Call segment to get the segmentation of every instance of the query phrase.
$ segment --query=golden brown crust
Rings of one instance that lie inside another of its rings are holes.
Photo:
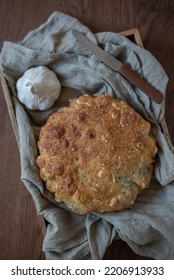
[[[70,101],[70,108],[66,107],[55,113],[50,116],[45,126],[41,129],[40,138],[38,144],[40,155],[37,159],[37,163],[40,169],[41,178],[46,182],[46,186],[51,192],[55,193],[55,199],[60,202],[63,202],[73,211],[80,214],[86,214],[93,211],[104,212],[116,211],[130,207],[133,203],[138,193],[149,185],[152,176],[154,159],[157,151],[155,139],[150,134],[150,124],[123,101],[113,98],[106,94],[95,97],[85,95]]]

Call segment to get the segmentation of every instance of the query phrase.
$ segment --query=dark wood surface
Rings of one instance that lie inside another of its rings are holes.
[[[120,32],[133,28],[138,28],[145,48],[153,54],[163,66],[169,78],[166,100],[166,113],[165,117],[172,141],[174,144],[174,70],[174,53],[173,49],[174,45],[174,1],[170,0],[74,0],[32,0],[28,1],[20,0],[0,0],[0,49],[4,40],[15,41],[19,41],[31,30],[37,27],[44,22],[53,11],[57,10],[62,11],[77,18],[84,24],[88,26],[93,32],[106,31]],[[0,86],[0,191],[0,218],[1,222],[0,233],[0,259],[44,259],[44,255],[42,252],[42,242],[43,238],[37,215],[35,209],[31,196],[25,188],[20,179],[20,159],[17,144],[14,136],[2,89]],[[105,258],[110,259],[143,259],[143,257],[137,255],[121,240],[115,242],[107,252]]]

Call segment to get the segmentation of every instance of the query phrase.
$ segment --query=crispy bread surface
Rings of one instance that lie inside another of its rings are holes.
[[[120,100],[111,97],[107,94],[103,94],[97,97],[86,95],[70,100],[70,107],[65,107],[50,116],[47,121],[46,125],[42,127],[38,143],[38,146],[40,154],[37,159],[37,164],[40,169],[40,175],[42,180],[46,182],[46,186],[49,191],[55,193],[55,201],[64,203],[74,212],[81,214],[86,214],[94,211],[99,212],[108,212],[121,210],[130,207],[134,202],[138,193],[149,185],[153,171],[155,155],[157,151],[156,142],[150,133],[150,124],[146,121],[126,103]]]

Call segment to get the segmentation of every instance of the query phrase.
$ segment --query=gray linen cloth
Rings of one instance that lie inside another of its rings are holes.
[[[17,43],[9,42],[4,42],[0,57],[1,71],[6,78],[11,92],[19,132],[20,140],[21,178],[34,199],[38,213],[46,220],[47,228],[43,243],[43,250],[46,254],[46,259],[102,259],[107,248],[112,242],[117,234],[138,254],[156,259],[174,259],[174,167],[174,151],[168,144],[168,139],[162,132],[159,124],[164,115],[164,104],[156,104],[137,88],[130,84],[121,76],[102,63],[93,55],[78,44],[72,34],[72,30],[76,29],[86,34],[95,44],[99,44],[107,52],[113,55],[136,71],[164,94],[166,90],[168,79],[163,69],[156,59],[148,52],[121,35],[109,32],[93,33],[76,19],[60,12],[54,12],[43,25],[29,33],[22,41]],[[152,124],[152,131],[158,143],[158,155],[154,178],[149,187],[139,195],[135,203],[130,209],[114,213],[94,213],[84,216],[71,213],[66,207],[55,202],[53,195],[47,191],[40,177],[35,161],[38,154],[36,142],[37,142],[40,128],[46,121],[47,117],[58,108],[68,104],[68,99],[86,93],[98,95],[106,92],[111,96],[120,98],[126,101]],[[61,83],[61,96],[50,110],[42,112],[28,110],[17,100],[15,85],[17,80],[28,68],[45,64],[56,73]]]

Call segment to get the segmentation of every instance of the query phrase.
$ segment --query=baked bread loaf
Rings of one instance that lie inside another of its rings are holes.
[[[120,100],[111,97],[107,94],[103,94],[97,97],[86,95],[70,100],[70,107],[65,107],[50,116],[47,121],[46,125],[42,127],[38,143],[38,146],[40,154],[37,158],[37,164],[40,169],[40,177],[46,182],[46,186],[49,191],[55,193],[55,201],[64,203],[74,212],[81,214],[86,214],[93,211],[98,212],[107,212],[116,211],[130,207],[134,202],[139,192],[148,187],[152,176],[154,166],[153,165],[157,151],[156,142],[150,133],[150,124],[145,120],[127,104]]]

